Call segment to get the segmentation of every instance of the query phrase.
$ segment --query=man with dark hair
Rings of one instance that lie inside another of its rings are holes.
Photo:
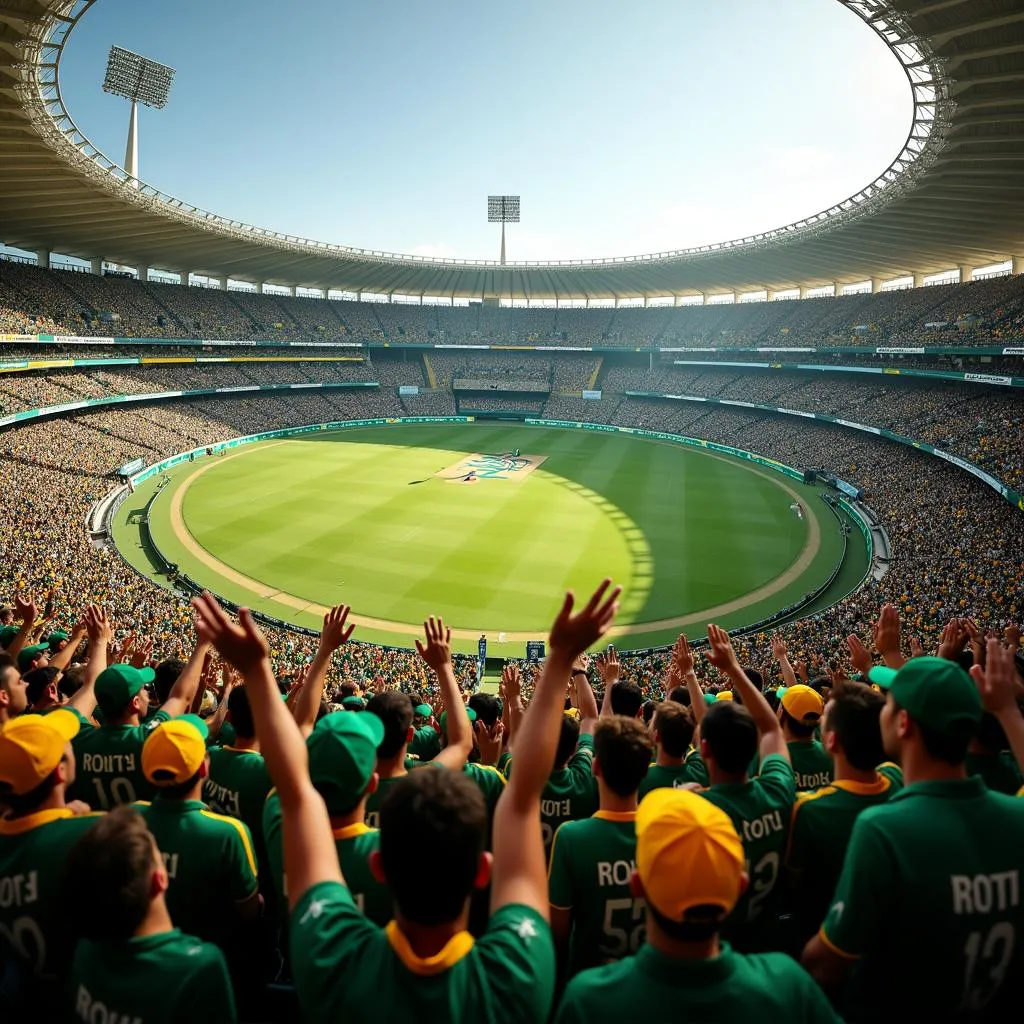
[[[68,858],[68,878],[73,880],[66,905],[76,918],[80,940],[72,962],[70,991],[74,1018],[91,1024],[96,1021],[145,1021],[149,1024],[177,1024],[182,1021],[213,1021],[231,1024],[237,1019],[231,985],[223,954],[216,946],[184,934],[174,927],[164,899],[170,881],[160,853],[142,818],[131,808],[121,807],[99,818],[73,847]],[[84,886],[90,900],[79,899]]]
[[[208,776],[207,729],[203,720],[191,714],[159,723],[147,736],[140,758],[143,775],[159,794],[153,802],[137,805],[162,854],[171,880],[166,901],[173,920],[187,933],[222,945],[238,927],[255,920],[260,911],[255,854],[249,829],[238,819],[212,812],[201,800],[204,779]]]
[[[355,906],[339,866],[327,811],[308,774],[308,752],[297,727],[277,698],[267,643],[245,608],[236,627],[208,594],[194,600],[200,633],[244,674],[267,763],[281,801],[285,868],[289,882],[292,964],[300,1004],[307,1019],[400,1020],[421,1017],[426,1020],[544,1022],[550,1013],[554,986],[554,954],[549,925],[545,857],[539,822],[541,792],[555,753],[558,719],[573,658],[600,638],[613,622],[619,592],[606,581],[575,616],[572,595],[567,595],[549,636],[549,656],[517,738],[521,761],[496,810],[493,859],[484,852],[486,816],[481,794],[459,773],[427,768],[413,773],[390,793],[382,809],[381,851],[371,862],[395,895],[395,918],[384,931],[373,926]],[[491,880],[491,915],[486,932],[475,941],[466,929],[471,893]],[[445,884],[424,870],[424,859],[435,864],[435,844],[449,854],[437,867]],[[450,846],[450,834],[462,837],[456,848]]]
[[[1020,854],[1024,846],[1024,801],[989,791],[979,777],[966,775],[964,760],[982,713],[981,688],[989,708],[1008,715],[1019,729],[1012,660],[996,639],[988,641],[985,668],[971,669],[978,687],[955,661],[924,656],[913,658],[899,668],[873,667],[868,677],[887,694],[880,721],[886,752],[901,762],[906,787],[884,804],[865,810],[856,820],[832,905],[820,930],[805,948],[802,962],[827,991],[838,990],[856,962],[859,968],[851,997],[851,1012],[875,1021],[940,1020],[1003,1021],[1017,1018],[1024,998],[1024,945],[1016,940],[1024,931]],[[893,967],[898,964],[899,984],[893,984]]]
[[[816,790],[798,793],[792,816],[786,863],[791,875],[793,903],[800,947],[818,928],[827,913],[842,867],[855,821],[865,809],[888,800],[904,786],[899,766],[886,762],[879,721],[885,698],[865,684],[847,681],[834,690],[825,711],[822,729],[823,744],[834,762],[834,781]]]
[[[488,728],[492,728],[501,717],[502,709],[500,700],[496,695],[480,692],[471,695],[468,704],[469,709],[475,712],[477,721],[481,722]]]
[[[613,714],[633,718],[640,718],[644,701],[642,691],[638,685],[626,682],[616,682],[611,687],[610,697],[611,703],[611,710]]]
[[[751,886],[739,899],[722,933],[738,950],[756,952],[785,948],[778,925],[781,889],[780,877],[795,794],[795,785],[786,742],[779,722],[760,691],[752,683],[738,661],[727,633],[716,625],[708,626],[709,643],[708,660],[731,680],[734,692],[742,696],[743,704],[718,700],[706,710],[701,722],[701,754],[709,775],[710,787],[702,792],[703,797],[725,810],[742,839],[749,867]],[[760,757],[760,773],[752,779],[747,768],[756,754]]]
[[[785,736],[798,791],[814,790],[829,783],[832,778],[833,765],[831,759],[822,746],[815,738],[815,731],[819,728],[824,708],[823,698],[816,690],[807,685],[797,684],[788,687],[781,697],[777,714]]]
[[[656,750],[655,761],[640,785],[640,800],[654,789],[666,787],[685,788],[692,784],[707,785],[708,781],[707,772],[698,752],[691,747],[696,727],[692,707],[679,704],[673,701],[665,701],[657,706],[650,728],[650,735]]]
[[[141,799],[151,799],[156,791],[143,774],[141,760],[142,748],[148,734],[156,726],[188,711],[199,683],[207,649],[203,644],[197,644],[186,668],[173,683],[168,699],[151,715],[148,687],[156,677],[153,668],[114,663],[101,673],[95,683],[95,700],[103,714],[103,724],[97,728],[83,713],[80,731],[75,741],[76,756],[79,763],[79,773],[73,795],[98,809],[107,809]],[[90,632],[90,661],[93,656],[93,634]]]
[[[976,734],[971,742],[965,763],[968,774],[981,777],[991,791],[1016,796],[1024,780],[1013,755],[1008,749],[1006,734],[999,720],[992,714],[986,711],[983,715]]]
[[[632,894],[646,905],[646,942],[633,957],[580,973],[568,984],[554,1024],[621,1024],[626,1021],[801,1021],[807,1024],[840,1024],[823,993],[794,961],[780,952],[743,957],[718,937],[724,920],[736,905],[747,884],[744,847],[728,815],[694,793],[662,787],[642,800],[636,818],[636,865],[631,876]]]
[[[0,729],[0,800],[6,805],[7,815],[0,820],[0,963],[6,963],[13,981],[14,1005],[1,1004],[11,1020],[59,1017],[57,1006],[62,994],[56,979],[66,968],[73,944],[63,896],[63,880],[68,852],[80,835],[92,824],[93,816],[76,816],[65,800],[66,791],[75,778],[75,762],[70,740],[78,733],[79,720],[71,711],[60,709],[48,715],[24,715],[6,721]]]
[[[410,697],[401,691],[391,690],[374,695],[367,704],[366,712],[378,718],[382,725],[382,738],[377,750],[376,770],[378,781],[376,788],[367,795],[365,810],[365,822],[370,828],[378,829],[380,821],[380,808],[384,797],[396,783],[407,776],[406,760],[408,745],[412,738],[414,710]]]
[[[61,674],[60,670],[51,666],[33,669],[22,676],[26,684],[30,713],[42,713],[50,709],[61,706],[59,687],[58,681]]]
[[[188,663],[179,659],[167,659],[157,664],[155,668],[153,685],[157,706],[161,705],[169,699],[174,685],[188,666]]]
[[[378,747],[384,740],[384,726],[378,717],[370,713],[355,715],[332,713],[321,720],[307,739],[310,779],[326,804],[341,867],[357,907],[372,921],[383,927],[392,919],[392,900],[386,886],[375,878],[369,867],[370,857],[380,848],[378,831],[364,823],[366,800],[377,788],[376,768]],[[268,860],[276,894],[283,908],[287,906],[287,881],[284,874],[281,830],[282,818],[279,798],[273,792],[266,801],[262,821]]]
[[[650,751],[648,732],[637,719],[609,715],[599,720],[595,730],[593,771],[600,796],[599,810],[589,819],[565,822],[556,832],[552,846],[549,879],[552,933],[567,978],[583,970],[635,953],[643,938],[643,904],[630,893],[629,880],[635,856],[635,821],[639,787],[648,770]]]
[[[0,727],[6,722],[21,715],[28,707],[27,685],[17,668],[14,659],[5,653],[0,655]]]

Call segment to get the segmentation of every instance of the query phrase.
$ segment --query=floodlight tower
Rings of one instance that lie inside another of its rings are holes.
[[[505,266],[506,260],[505,237],[505,223],[520,223],[520,195],[490,195],[488,199],[488,222],[498,222],[502,224],[500,259],[500,264]]]
[[[111,46],[102,90],[129,100],[131,104],[130,120],[124,167],[134,186],[138,188],[138,103],[161,109],[166,105],[175,69],[148,59],[118,46]]]

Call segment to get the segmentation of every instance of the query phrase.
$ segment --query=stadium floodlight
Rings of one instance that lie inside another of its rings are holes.
[[[131,101],[131,112],[125,160],[125,169],[134,185],[138,186],[138,107],[140,103],[147,106],[162,109],[167,103],[175,69],[151,60],[133,52],[117,46],[111,46],[103,86],[104,91]]]
[[[517,195],[490,195],[488,199],[488,222],[500,222],[502,226],[500,261],[501,265],[505,265],[506,261],[505,242],[505,223],[520,223],[520,203],[521,197]]]

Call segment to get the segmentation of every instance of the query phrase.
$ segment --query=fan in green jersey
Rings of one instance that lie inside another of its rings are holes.
[[[778,953],[743,956],[719,939],[719,929],[746,886],[745,849],[728,815],[696,793],[660,787],[643,799],[636,817],[636,867],[631,880],[632,896],[645,901],[647,940],[634,957],[580,973],[568,984],[554,1024],[620,1024],[625,1021],[716,1021],[722,1024],[744,1024],[754,1017],[768,1021],[802,1021],[811,1024],[839,1024],[824,995],[807,974],[788,956]]]
[[[76,892],[87,891],[92,898],[68,902],[82,936],[73,957],[67,1007],[62,1019],[86,1021],[144,1021],[148,1024],[176,1024],[183,1021],[206,1021],[233,1024],[237,1015],[224,955],[215,947],[174,928],[164,899],[170,882],[163,860],[142,818],[132,809],[124,806],[98,819],[73,847],[68,860],[69,875],[76,880]]]
[[[707,774],[698,752],[691,747],[695,731],[695,721],[692,708],[670,701],[665,701],[656,707],[650,729],[655,748],[655,761],[640,785],[640,799],[656,788],[683,788],[694,784],[707,785]]]
[[[810,686],[798,684],[788,687],[780,698],[778,715],[786,741],[798,791],[813,790],[829,783],[832,778],[833,767],[831,759],[822,746],[814,737],[815,731],[819,728],[825,705],[820,694]]]
[[[616,960],[636,952],[643,939],[644,904],[629,891],[635,855],[635,821],[639,787],[648,770],[650,748],[647,730],[639,720],[607,715],[599,720],[594,736],[595,759],[593,769],[600,797],[599,810],[589,819],[566,822],[555,833],[549,871],[549,891],[552,929],[564,975],[568,978],[585,969]]]
[[[993,638],[987,643],[985,667],[973,667],[974,682],[955,661],[925,656],[912,658],[899,668],[872,667],[868,677],[887,694],[880,721],[885,748],[902,766],[906,787],[882,805],[867,809],[857,818],[831,907],[819,932],[804,949],[804,964],[826,989],[837,992],[856,962],[858,967],[849,996],[851,1016],[879,1021],[938,1020],[1002,1021],[1018,1018],[1024,998],[1024,907],[1021,882],[1024,841],[1024,801],[989,791],[980,777],[966,775],[965,756],[984,707],[1001,721],[1011,744],[1024,742],[1024,720],[1017,705],[1012,655]],[[894,965],[898,965],[899,984],[892,984]],[[891,666],[898,650],[885,658]]]

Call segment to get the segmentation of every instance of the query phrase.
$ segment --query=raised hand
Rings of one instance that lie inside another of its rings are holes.
[[[97,605],[91,605],[86,608],[83,616],[90,644],[90,648],[94,650],[97,646],[101,646],[105,649],[111,641],[113,634],[113,628],[104,609]]]
[[[480,754],[481,763],[485,765],[496,766],[501,754],[504,729],[501,719],[499,717],[491,727],[486,726],[482,721],[478,720],[473,725],[476,741]]]
[[[246,608],[239,609],[239,624],[233,623],[211,594],[205,591],[201,596],[192,600],[197,633],[201,641],[213,645],[222,657],[242,672],[252,670],[269,657],[269,645]]]
[[[424,622],[425,644],[418,639],[415,642],[417,651],[425,663],[435,672],[440,672],[444,666],[451,664],[451,630],[445,626],[441,617],[435,619],[432,615],[428,620]]]
[[[140,641],[133,647],[129,661],[132,666],[139,669],[145,667],[151,659],[154,647],[154,641],[147,639]]]
[[[872,666],[873,660],[871,653],[856,634],[850,634],[847,638],[847,644],[850,652],[851,662],[855,670],[860,674],[866,677]]]
[[[320,638],[320,652],[325,653],[331,653],[347,643],[355,628],[354,624],[346,625],[350,610],[350,606],[342,604],[331,608],[323,618],[323,627]]]
[[[771,636],[771,650],[773,659],[778,662],[788,659],[788,647],[784,640],[777,634]]]
[[[14,600],[14,609],[19,620],[26,626],[31,626],[38,618],[38,608],[31,594],[26,592],[24,596],[19,595],[15,595]]]
[[[1020,648],[1021,634],[1021,626],[1014,624],[1005,626],[1004,633],[1005,642],[1011,649],[1016,650]]]
[[[694,657],[687,638],[685,634],[681,634],[678,638],[672,652],[671,659],[672,676],[681,680],[694,671]]]
[[[508,702],[513,702],[519,699],[521,692],[521,672],[518,663],[509,663],[504,666],[501,679],[501,689],[504,697]]]
[[[938,657],[954,660],[963,651],[968,639],[968,633],[963,624],[963,619],[953,618],[947,622],[942,631],[938,652]]]
[[[1013,655],[1001,645],[997,639],[988,639],[986,647],[986,656],[984,668],[978,663],[972,666],[970,673],[978,689],[985,710],[996,716],[1009,712],[1017,713],[1014,660]]]
[[[618,610],[618,599],[622,588],[617,586],[608,593],[611,583],[610,579],[605,579],[590,598],[588,602],[577,614],[573,616],[574,596],[571,591],[566,594],[563,604],[552,626],[549,638],[549,647],[571,662],[578,655],[591,646],[608,631]]]
[[[899,614],[895,606],[889,602],[882,606],[879,617],[874,625],[874,644],[876,650],[888,664],[892,660],[896,660],[902,663],[901,642],[901,622]]]
[[[912,636],[910,640],[911,658],[915,658],[923,656],[927,653],[926,652],[918,636]]]
[[[614,647],[610,647],[607,652],[597,656],[596,663],[599,675],[606,687],[613,686],[619,681],[621,674],[621,665]]]
[[[740,670],[739,662],[728,633],[718,625],[710,624],[708,628],[709,649],[706,653],[707,660],[722,672],[728,673],[730,669]]]

